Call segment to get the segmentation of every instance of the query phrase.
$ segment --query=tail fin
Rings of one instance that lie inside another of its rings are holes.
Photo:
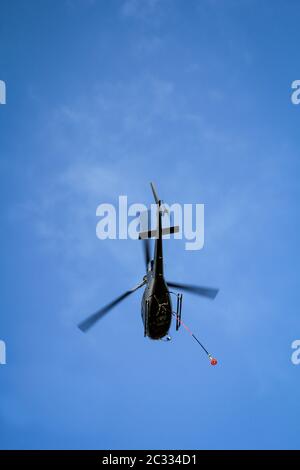
[[[146,239],[153,238],[160,239],[162,236],[167,235],[174,234],[179,232],[179,226],[174,226],[162,228],[162,224],[161,220],[163,215],[168,212],[164,205],[162,200],[158,196],[154,184],[151,182],[150,184],[156,204],[158,205],[157,218],[157,228],[153,230],[148,230],[149,224],[149,216],[151,212],[147,211],[140,213],[141,221],[140,228],[141,226],[141,231],[139,235],[139,239]],[[145,228],[145,223],[147,224]]]
[[[159,199],[153,183],[152,182],[150,183],[153,194],[156,204],[158,204],[159,206],[160,201]]]

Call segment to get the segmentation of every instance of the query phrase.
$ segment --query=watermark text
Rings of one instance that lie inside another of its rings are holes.
[[[300,365],[300,340],[294,340],[291,345],[291,346],[294,351],[291,356],[291,362],[295,365]]]
[[[144,204],[136,203],[128,206],[128,197],[123,195],[119,197],[118,208],[111,204],[100,204],[96,210],[96,216],[101,218],[96,227],[96,237],[101,240],[110,239],[138,239],[141,232],[145,232],[157,229],[157,205],[152,203],[150,211]],[[175,239],[185,239],[185,250],[199,250],[203,248],[204,244],[204,204],[182,204],[175,203],[171,205],[163,204],[161,208],[163,227],[167,228],[173,226],[179,227],[178,232],[173,235]],[[170,234],[166,234],[163,238],[170,238]]]
[[[300,80],[294,80],[292,83],[291,87],[293,91],[291,96],[291,100],[294,105],[299,105],[300,103]]]
[[[5,105],[6,103],[6,85],[4,81],[2,80],[0,80],[0,105]]]
[[[6,363],[6,345],[4,341],[2,340],[0,340],[0,365],[5,365]]]

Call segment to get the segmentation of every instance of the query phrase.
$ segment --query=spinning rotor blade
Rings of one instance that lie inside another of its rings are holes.
[[[143,243],[144,257],[145,261],[146,271],[148,270],[148,265],[150,261],[151,257],[150,256],[150,243],[149,239],[143,239]]]
[[[132,289],[127,291],[98,311],[90,316],[85,320],[80,323],[79,323],[78,327],[81,331],[85,332],[88,330],[99,320],[109,311],[128,296],[133,293],[144,285],[146,282],[144,279],[143,281]]]
[[[218,293],[219,289],[210,288],[208,287],[204,287],[186,284],[167,282],[167,285],[171,287],[177,288],[195,294],[212,299],[214,299]]]

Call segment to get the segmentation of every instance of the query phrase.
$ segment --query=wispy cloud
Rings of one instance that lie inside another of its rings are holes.
[[[157,15],[159,7],[161,6],[162,0],[125,0],[121,8],[121,13],[124,17],[128,18],[143,19],[143,20],[149,18],[149,16]]]

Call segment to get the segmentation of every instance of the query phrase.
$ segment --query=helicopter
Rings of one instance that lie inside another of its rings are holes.
[[[219,289],[212,288],[174,282],[166,281],[164,275],[163,240],[163,235],[178,233],[180,227],[174,226],[163,229],[162,218],[167,211],[162,201],[158,196],[153,183],[150,184],[157,209],[157,226],[155,230],[147,230],[139,233],[139,238],[143,242],[146,273],[141,282],[131,289],[125,292],[108,304],[77,325],[82,332],[86,332],[92,327],[106,314],[121,302],[127,297],[141,288],[145,287],[141,304],[141,314],[144,327],[144,336],[154,340],[161,340],[170,341],[169,331],[174,316],[176,323],[176,332],[182,325],[186,330],[202,348],[213,366],[217,365],[217,360],[213,357],[194,334],[182,320],[182,302],[183,294],[169,290],[173,288],[192,293],[210,299],[214,299],[218,293]],[[151,259],[150,248],[150,239],[155,237],[155,246],[153,259]],[[176,311],[173,310],[171,295],[175,295],[176,299]]]

